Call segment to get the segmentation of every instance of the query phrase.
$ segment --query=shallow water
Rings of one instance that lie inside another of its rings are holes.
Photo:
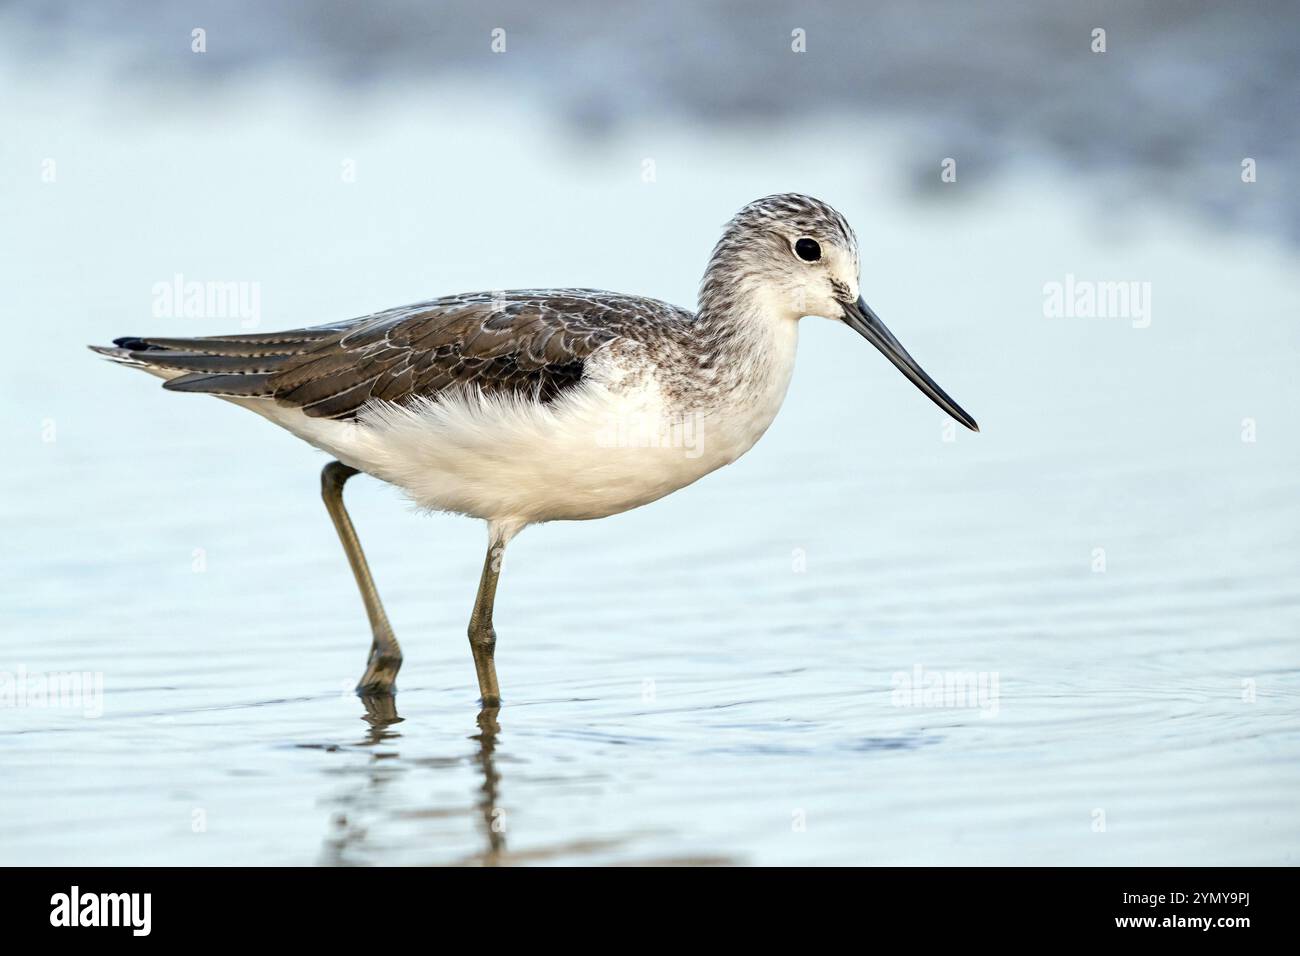
[[[10,452],[0,497],[0,671],[102,674],[102,701],[0,708],[0,863],[787,863],[1295,863],[1300,826],[1300,662],[1297,329],[1300,282],[1294,250],[1155,208],[1100,204],[1089,187],[1040,169],[994,185],[972,180],[922,201],[899,184],[897,131],[875,125],[812,165],[804,147],[817,130],[792,126],[778,142],[739,129],[702,141],[693,126],[645,126],[581,150],[530,115],[415,92],[380,109],[322,100],[288,82],[206,98],[187,92],[135,112],[15,76],[4,82],[2,310],[11,333],[2,386]],[[788,404],[765,439],[741,462],[651,507],[603,521],[530,528],[509,548],[496,612],[504,709],[481,721],[464,629],[485,542],[481,526],[462,517],[415,515],[396,493],[360,478],[348,500],[406,656],[394,713],[369,712],[351,692],[370,641],[360,603],[316,489],[321,456],[243,411],[206,398],[161,393],[154,381],[95,360],[82,345],[162,328],[197,335],[231,330],[232,319],[153,318],[152,286],[171,277],[259,282],[262,329],[322,322],[444,292],[509,285],[596,285],[688,302],[721,223],[746,200],[784,188],[826,196],[854,221],[864,248],[863,290],[896,334],[985,429],[947,439],[941,414],[846,329],[807,320]],[[1043,284],[1066,276],[1151,282],[1151,321],[1043,317]],[[983,695],[915,701],[900,692],[915,675],[982,678]],[[57,182],[39,180],[43,158],[58,158]],[[641,181],[645,157],[656,159],[657,182]]]

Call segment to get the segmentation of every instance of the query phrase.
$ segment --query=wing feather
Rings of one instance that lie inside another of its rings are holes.
[[[339,323],[282,332],[197,338],[122,338],[115,343],[131,362],[182,373],[164,383],[170,390],[273,399],[313,417],[352,419],[372,400],[406,404],[454,389],[477,389],[492,395],[515,395],[549,403],[582,381],[590,354],[619,337],[639,337],[652,327],[690,320],[692,314],[663,303],[590,290],[554,290],[474,294],[449,297]]]

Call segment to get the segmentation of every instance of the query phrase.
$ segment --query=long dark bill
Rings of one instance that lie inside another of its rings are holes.
[[[955,420],[971,430],[978,432],[979,428],[975,420],[951,399],[944,390],[937,385],[903,347],[864,300],[860,296],[855,303],[844,303],[843,320],[878,349],[910,380],[937,405]]]

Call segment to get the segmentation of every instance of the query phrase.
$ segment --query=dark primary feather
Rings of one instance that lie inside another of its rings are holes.
[[[380,400],[402,404],[452,388],[477,388],[488,394],[512,394],[549,402],[582,380],[586,359],[595,349],[619,337],[662,327],[665,320],[688,321],[692,314],[661,302],[591,290],[549,290],[459,295],[383,312],[346,322],[285,332],[200,338],[132,337],[115,340],[130,360],[150,366],[188,373],[166,381],[165,389],[240,397],[262,397],[302,409],[310,417],[353,419],[367,401]]]

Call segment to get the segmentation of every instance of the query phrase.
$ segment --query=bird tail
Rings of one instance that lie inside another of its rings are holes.
[[[128,341],[127,339],[116,339],[114,346],[103,346],[93,345],[87,346],[90,350],[117,364],[142,370],[166,378],[174,377],[172,371],[152,366],[148,363],[133,356],[131,349],[117,344]]]
[[[338,334],[335,328],[321,327],[293,332],[239,335],[205,338],[138,337],[128,336],[115,339],[112,346],[88,346],[91,350],[115,363],[139,369],[164,379],[164,388],[175,391],[204,393],[230,397],[257,398],[270,397],[273,390],[268,381],[275,372],[325,339]]]

